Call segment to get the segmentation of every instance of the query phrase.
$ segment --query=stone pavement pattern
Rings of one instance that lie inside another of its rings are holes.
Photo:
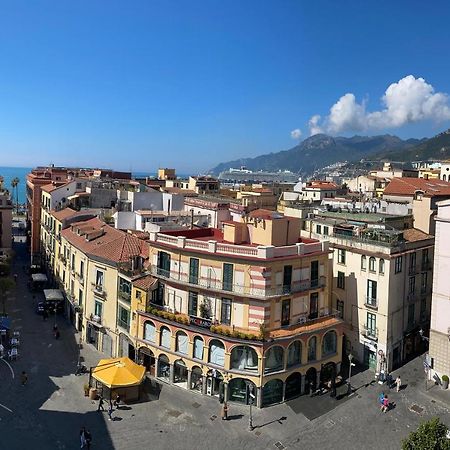
[[[53,318],[45,322],[34,311],[34,301],[27,287],[27,277],[22,268],[28,258],[20,244],[16,244],[17,259],[13,270],[20,275],[18,286],[8,303],[9,312],[13,318],[13,327],[21,331],[20,360],[11,362],[16,378],[13,379],[8,365],[0,360],[0,420],[0,448],[11,450],[38,449],[80,449],[78,433],[81,426],[87,426],[93,434],[93,449],[141,450],[145,448],[160,449],[276,449],[275,444],[279,442],[278,448],[323,449],[398,449],[402,438],[417,427],[420,421],[437,415],[450,425],[448,409],[449,394],[436,388],[425,392],[424,377],[421,360],[417,359],[400,370],[405,389],[399,393],[387,391],[397,406],[386,414],[381,413],[377,405],[377,396],[384,387],[377,384],[369,384],[372,375],[366,371],[354,377],[352,383],[357,389],[354,395],[331,411],[312,421],[301,414],[297,414],[286,404],[254,411],[254,432],[247,431],[248,407],[230,403],[230,421],[220,421],[220,407],[216,399],[194,394],[175,387],[162,385],[159,393],[153,389],[150,401],[134,404],[126,409],[115,411],[116,420],[109,422],[106,413],[96,413],[97,404],[83,396],[83,385],[87,380],[87,375],[74,376],[78,356],[78,336],[62,317],[57,318],[62,338],[57,342],[52,335]],[[103,356],[86,343],[81,351],[87,365],[93,365]],[[29,372],[29,383],[24,387],[20,386],[19,375],[22,370]],[[417,404],[419,413],[409,409]]]

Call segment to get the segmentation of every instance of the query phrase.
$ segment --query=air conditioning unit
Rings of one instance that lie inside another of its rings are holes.
[[[92,318],[93,321],[99,323],[101,322],[101,317],[98,315],[93,315]]]

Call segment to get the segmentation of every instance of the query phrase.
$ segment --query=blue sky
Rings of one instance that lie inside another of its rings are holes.
[[[450,93],[449,26],[450,5],[443,1],[434,1],[432,7],[418,1],[379,2],[274,0],[144,1],[2,1],[0,5],[0,165],[26,166],[52,163],[69,165],[102,166],[135,171],[154,171],[159,166],[175,166],[180,173],[200,173],[223,161],[290,148],[297,142],[289,133],[299,128],[303,138],[309,136],[308,120],[319,114],[316,130],[340,135],[393,133],[403,137],[431,136],[450,126],[448,100],[444,94]],[[399,83],[390,110],[373,115],[387,107],[379,100],[392,83]],[[413,93],[403,118],[402,87]],[[332,115],[329,110],[337,101],[338,106]]]

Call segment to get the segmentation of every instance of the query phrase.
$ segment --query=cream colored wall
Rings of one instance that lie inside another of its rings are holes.
[[[412,205],[413,209],[414,223],[414,227],[428,234],[434,234],[435,230],[435,226],[434,221],[430,219],[432,214],[431,205],[431,197],[423,197],[422,200],[413,200]]]

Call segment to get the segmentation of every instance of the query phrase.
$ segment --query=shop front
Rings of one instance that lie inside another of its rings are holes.
[[[156,360],[152,350],[146,347],[140,347],[138,351],[138,356],[139,364],[143,365],[146,369],[146,373],[150,375],[151,376],[155,376],[155,362]]]
[[[249,380],[241,378],[234,378],[229,381],[228,386],[228,392],[229,400],[232,401],[248,405],[251,400],[250,394],[256,395],[256,387],[254,383]]]

